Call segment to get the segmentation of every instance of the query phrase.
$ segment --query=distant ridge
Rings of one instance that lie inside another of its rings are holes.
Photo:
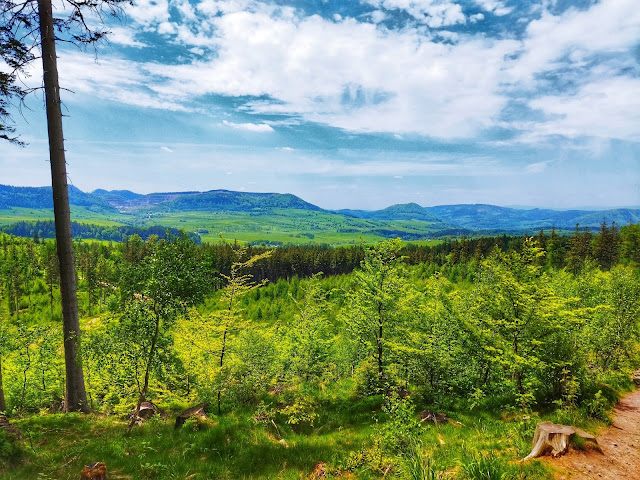
[[[162,208],[171,211],[199,211],[206,210],[241,211],[268,210],[278,208],[286,208],[317,211],[322,211],[323,209],[307,202],[292,194],[240,192],[225,190],[212,190],[207,192],[181,196],[164,204]]]
[[[565,210],[532,208],[528,209],[503,207],[485,204],[464,204],[423,207],[415,203],[399,204],[373,211],[348,209],[333,211],[325,210],[292,194],[243,192],[219,189],[202,192],[195,191],[140,194],[127,190],[111,190],[98,189],[91,193],[86,193],[70,185],[70,203],[100,213],[108,214],[118,212],[130,214],[135,221],[136,216],[151,214],[155,212],[244,212],[254,215],[269,215],[278,210],[289,210],[317,212],[340,216],[345,220],[341,222],[337,216],[331,222],[345,223],[350,219],[360,219],[375,223],[366,226],[371,232],[384,236],[402,236],[408,238],[428,238],[435,235],[514,233],[534,233],[541,229],[573,230],[578,223],[581,228],[597,229],[603,221],[623,226],[632,223],[640,223],[640,208],[620,208],[604,210]],[[51,187],[17,187],[0,185],[0,211],[18,207],[36,209],[52,209]],[[343,230],[351,228],[347,224],[337,227]]]
[[[409,203],[407,204],[396,204],[381,210],[374,211],[358,210],[339,210],[336,212],[352,217],[357,218],[377,220],[385,220],[389,221],[396,220],[404,220],[408,221],[415,220],[437,223],[442,223],[442,219],[425,208],[415,203]]]
[[[462,228],[487,231],[530,231],[555,227],[561,229],[573,229],[578,223],[581,227],[596,228],[605,220],[608,224],[616,222],[620,227],[631,222],[636,223],[640,222],[640,209],[616,209],[595,211],[591,210],[555,210],[534,208],[527,210],[502,207],[484,204],[461,204],[429,207],[425,208],[444,221]]]
[[[109,191],[98,189],[91,193],[100,197],[106,202],[121,211],[152,206],[162,204],[184,196],[199,194],[200,192],[195,191],[179,192],[163,192],[147,194],[140,194],[127,190],[115,190]]]
[[[53,201],[52,190],[50,186],[38,187],[16,187],[4,185],[0,185],[0,209],[8,209],[13,207],[39,209],[53,209]],[[69,184],[69,201],[71,205],[84,207],[96,211],[115,211],[114,207],[99,197],[91,194],[88,194]]]

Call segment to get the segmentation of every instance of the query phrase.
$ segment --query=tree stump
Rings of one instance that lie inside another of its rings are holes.
[[[82,471],[80,480],[107,480],[106,469],[106,464],[102,462],[96,462],[85,466]]]
[[[174,428],[177,429],[181,427],[185,422],[188,418],[193,417],[198,418],[203,420],[207,418],[207,416],[204,410],[206,408],[210,405],[210,402],[204,402],[188,409],[182,412],[176,419],[175,426]]]
[[[15,425],[11,424],[5,415],[0,415],[0,428],[13,436],[18,439],[22,439],[22,435]]]
[[[570,439],[574,434],[580,437],[597,443],[595,436],[575,427],[563,425],[555,424],[551,422],[542,422],[537,424],[533,442],[533,447],[531,452],[524,460],[535,458],[542,456],[549,452],[551,453],[552,457],[558,457],[568,452]]]
[[[152,402],[144,401],[145,402],[141,402],[139,410],[137,414],[139,417],[145,420],[154,416],[156,412],[156,408]]]

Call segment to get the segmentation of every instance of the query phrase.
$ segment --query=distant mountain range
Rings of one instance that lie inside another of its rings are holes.
[[[138,215],[161,212],[243,212],[266,215],[277,210],[287,209],[326,213],[348,218],[367,220],[374,222],[427,222],[432,230],[456,230],[460,232],[503,232],[507,233],[530,232],[553,227],[560,229],[573,229],[577,223],[582,227],[598,228],[602,221],[623,225],[640,222],[640,208],[622,208],[595,211],[584,210],[519,209],[481,204],[466,204],[423,207],[415,203],[395,205],[377,211],[355,210],[346,210],[329,211],[307,202],[292,194],[238,192],[223,190],[154,193],[145,195],[125,190],[96,190],[88,194],[70,186],[70,203],[102,214],[117,213]],[[15,187],[0,185],[0,210],[18,207],[36,209],[52,209],[51,187]]]
[[[338,213],[357,218],[379,220],[417,220],[442,223],[452,227],[474,231],[493,232],[510,232],[533,231],[555,227],[559,229],[573,229],[578,223],[581,227],[598,228],[604,219],[608,224],[615,222],[619,225],[625,225],[631,222],[636,223],[640,222],[640,209],[629,209],[625,208],[595,211],[579,210],[555,210],[534,208],[527,210],[510,208],[483,204],[470,204],[448,205],[429,207],[422,207],[414,203],[395,205],[379,211],[342,210]]]

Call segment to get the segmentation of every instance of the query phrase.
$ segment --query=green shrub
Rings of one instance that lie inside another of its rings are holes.
[[[584,406],[589,416],[605,421],[607,423],[612,423],[608,413],[608,409],[610,405],[609,400],[603,395],[602,390],[598,390],[598,391],[593,398],[585,401]]]
[[[419,442],[421,430],[421,426],[415,414],[413,405],[408,398],[401,398],[394,391],[387,399],[382,408],[388,419],[380,428],[378,434],[384,449],[394,453],[400,454],[409,452],[414,450]]]
[[[0,465],[6,465],[18,462],[24,454],[24,450],[19,440],[15,435],[0,429]]]

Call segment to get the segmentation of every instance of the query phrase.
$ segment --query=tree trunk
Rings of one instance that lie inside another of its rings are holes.
[[[141,391],[137,407],[136,408],[136,414],[138,414],[142,402],[146,401],[146,397],[148,390],[149,381],[150,375],[150,370],[154,359],[157,343],[159,336],[161,319],[156,311],[156,307],[154,307],[155,323],[155,328],[154,333],[147,360],[145,371],[144,383]]]
[[[56,51],[51,0],[38,0],[38,6],[40,27],[49,145],[56,238],[60,272],[60,288],[62,300],[63,331],[64,341],[66,378],[66,394],[65,411],[89,411],[84,383],[82,364],[79,354],[80,346],[80,333],[77,296],[69,201],[59,88]]]
[[[2,360],[0,356],[0,412],[6,412],[6,406],[4,392],[3,384],[2,369]]]
[[[378,303],[378,325],[377,348],[377,352],[378,374],[381,380],[384,376],[383,353],[383,328],[382,305]]]
[[[228,325],[226,325],[225,328],[223,336],[223,342],[220,355],[220,362],[219,366],[222,371],[224,357],[226,348],[226,341],[228,329]],[[221,390],[219,387],[217,394],[217,403],[218,415],[222,414],[221,413]]]
[[[155,354],[156,345],[159,337],[160,327],[160,322],[161,320],[157,311],[157,307],[154,305],[155,328],[149,352],[146,363],[144,382],[141,390],[138,382],[139,394],[139,398],[134,412],[131,416],[130,422],[128,428],[129,433],[139,419],[139,415],[141,406],[146,401],[146,397],[149,385],[150,371]],[[136,371],[136,380],[137,378],[137,369]]]

